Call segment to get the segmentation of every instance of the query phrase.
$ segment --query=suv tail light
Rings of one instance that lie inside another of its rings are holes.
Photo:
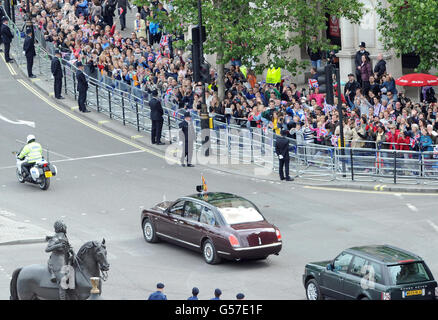
[[[382,292],[381,295],[381,300],[391,300],[391,293],[389,292]]]
[[[435,297],[438,298],[438,287],[435,287]]]
[[[280,232],[277,228],[276,230],[277,240],[280,241],[282,240],[282,237]]]
[[[239,247],[240,245],[238,240],[234,235],[230,235],[229,237],[229,241],[232,247]]]

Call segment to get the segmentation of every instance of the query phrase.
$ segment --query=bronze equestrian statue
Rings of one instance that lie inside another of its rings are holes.
[[[90,241],[84,244],[75,255],[73,250],[68,241],[66,234],[67,229],[65,224],[61,221],[57,221],[54,226],[56,235],[45,238],[48,242],[46,252],[50,252],[51,254],[47,265],[32,265],[17,269],[13,273],[10,285],[10,300],[86,300],[90,295],[91,286],[90,277],[100,277],[104,282],[107,278],[107,272],[109,268],[105,243],[105,238],[102,242],[94,241]]]

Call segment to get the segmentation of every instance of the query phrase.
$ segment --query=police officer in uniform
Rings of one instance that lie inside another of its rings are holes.
[[[152,144],[163,145],[165,144],[160,141],[161,137],[163,122],[163,109],[161,103],[157,98],[158,94],[158,90],[153,90],[152,94],[153,98],[149,101],[150,111],[151,109],[150,115],[152,123],[151,134],[151,140]]]
[[[180,159],[182,167],[186,167],[185,161],[187,157],[187,167],[193,167],[195,166],[191,163],[193,154],[193,145],[195,138],[195,130],[193,124],[191,120],[191,116],[190,112],[185,112],[184,116],[184,120],[179,124],[179,128],[181,129],[179,133],[180,137],[180,144],[183,144],[181,159]]]
[[[148,300],[167,300],[167,298],[165,294],[163,293],[164,285],[163,283],[158,283],[157,286],[157,291],[152,293],[149,297]]]
[[[54,77],[54,95],[56,99],[65,99],[65,98],[61,96],[62,84],[62,80],[63,76],[61,64],[60,58],[61,60],[61,54],[59,50],[55,50],[55,55],[52,59],[51,66],[51,70],[52,74]]]
[[[278,157],[279,161],[279,171],[280,179],[283,180],[289,181],[293,181],[293,180],[289,175],[289,163],[290,159],[289,154],[289,140],[286,138],[287,132],[286,130],[282,130],[281,133],[281,137],[276,136],[276,142],[275,151]]]
[[[27,27],[26,32],[26,37],[23,46],[23,50],[25,54],[27,63],[27,67],[28,77],[31,78],[36,78],[36,77],[32,72],[33,64],[34,60],[34,56],[36,56],[34,41],[32,37],[32,29]]]
[[[10,58],[10,45],[14,36],[8,26],[8,19],[6,16],[2,18],[2,24],[0,28],[0,35],[4,44],[4,48],[5,60],[8,63],[10,63],[14,61],[14,60]]]
[[[79,94],[78,97],[78,101],[79,109],[80,111],[85,113],[90,112],[86,107],[87,93],[88,87],[88,83],[84,73],[84,66],[79,60],[76,65],[78,69],[76,72],[77,85],[77,89]]]
[[[30,168],[38,161],[42,160],[42,154],[43,150],[41,145],[35,141],[35,135],[28,135],[26,139],[27,143],[20,152],[18,156],[19,159],[22,160],[26,159],[26,161],[22,163],[21,168],[22,166],[22,176],[25,177],[30,173]]]

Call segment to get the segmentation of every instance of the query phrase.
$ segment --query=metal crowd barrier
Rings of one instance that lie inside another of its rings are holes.
[[[298,144],[296,140],[290,139],[290,169],[300,178],[325,181],[350,179],[352,180],[433,184],[438,184],[438,155],[431,152],[422,152],[380,149],[376,144],[374,149],[346,147],[342,150],[337,147],[311,143]],[[247,127],[240,124],[222,122],[213,113],[212,126],[210,133],[210,145],[212,156],[216,155],[218,164],[251,164],[272,170],[278,171],[278,162],[275,152],[275,134],[269,129]],[[88,106],[99,112],[107,114],[110,118],[120,121],[125,125],[133,126],[139,131],[151,132],[150,110],[148,102],[151,97],[149,93],[126,83],[103,76],[98,70],[91,70],[88,66],[85,70],[89,80],[89,89],[87,93]],[[186,109],[179,109],[178,104],[162,94],[161,99],[164,105],[164,119],[162,137],[170,143],[179,141],[178,126]],[[53,44],[46,42],[41,32],[37,29],[34,34],[37,41],[34,66],[39,72],[42,81],[53,82],[50,70],[51,60],[55,48]],[[70,54],[64,52],[62,61],[64,76],[63,90],[65,94],[77,99],[78,95],[76,88],[76,67],[69,62]],[[23,39],[21,30],[10,21],[10,26],[16,36],[11,49],[14,58],[21,69],[26,70],[26,59],[22,53]],[[199,115],[192,112],[192,119],[197,133],[201,131]],[[198,151],[203,145],[198,133],[195,147]]]

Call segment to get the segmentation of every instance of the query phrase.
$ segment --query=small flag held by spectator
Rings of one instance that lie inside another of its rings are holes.
[[[168,35],[162,35],[161,39],[160,40],[160,44],[159,42],[160,47],[168,46]]]
[[[313,79],[309,79],[308,81],[309,85],[309,88],[317,88],[319,87],[318,82],[317,80]]]

